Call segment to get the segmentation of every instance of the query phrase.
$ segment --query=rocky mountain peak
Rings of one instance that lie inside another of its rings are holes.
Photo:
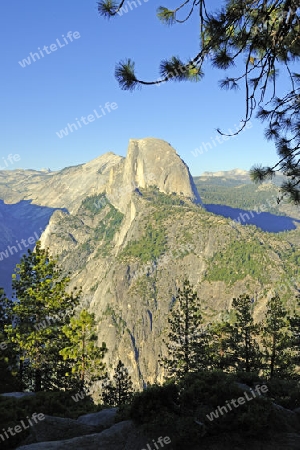
[[[170,144],[163,140],[154,138],[145,138],[143,139],[130,139],[126,158],[121,162],[118,167],[113,167],[107,192],[113,203],[122,210],[128,203],[130,199],[131,193],[135,188],[145,188],[156,185],[160,191],[168,194],[175,193],[186,197],[197,203],[202,203],[195,185],[187,166]]]
[[[144,139],[130,139],[126,159],[111,152],[106,153],[86,163],[68,167],[56,172],[23,170],[7,171],[0,171],[0,198],[7,203],[17,203],[22,200],[28,200],[37,205],[45,206],[53,208],[67,208],[69,212],[76,212],[80,206],[83,199],[88,196],[106,193],[112,204],[125,214],[133,192],[137,188],[144,188],[155,185],[162,192],[169,194],[173,192],[186,197],[197,203],[202,203],[188,168],[170,144],[162,140],[153,138]]]
[[[163,192],[167,194],[174,192],[190,198],[196,202],[201,202],[188,168],[184,162],[179,156],[170,144],[160,139],[149,138],[143,139],[131,139],[129,142],[128,151],[124,168],[125,176],[130,176],[140,187],[148,187],[154,184]]]

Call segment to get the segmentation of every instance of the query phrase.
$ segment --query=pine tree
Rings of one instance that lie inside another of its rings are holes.
[[[72,374],[76,376],[81,389],[88,389],[91,383],[104,376],[105,372],[105,364],[103,363],[103,359],[107,350],[105,343],[102,343],[102,347],[98,347],[97,342],[96,325],[94,315],[83,309],[78,316],[71,318],[69,324],[63,326],[62,330],[67,339],[67,345],[59,352],[63,357],[64,360],[68,360],[72,365],[71,372],[68,372],[69,377]]]
[[[240,295],[239,297],[233,299],[232,306],[235,312],[236,318],[232,326],[231,324],[230,336],[228,344],[228,350],[230,354],[231,365],[235,368],[236,371],[247,372],[254,372],[258,373],[261,367],[261,355],[258,343],[256,339],[259,333],[259,329],[258,325],[254,324],[252,307],[252,303],[249,295]]]
[[[120,359],[114,372],[113,381],[108,378],[106,378],[102,385],[102,391],[101,395],[102,401],[105,405],[113,406],[117,406],[119,407],[128,403],[131,399],[133,395],[133,385],[127,369],[124,365]]]
[[[230,371],[230,367],[232,370],[233,362],[232,355],[229,349],[229,344],[230,338],[232,331],[232,325],[227,321],[223,321],[210,324],[207,330],[209,337],[208,341],[209,345],[208,353],[209,355],[209,367],[212,369],[219,369],[223,371]]]
[[[13,343],[19,355],[19,374],[23,387],[36,391],[52,389],[58,385],[63,384],[63,380],[57,377],[59,353],[62,344],[59,340],[59,331],[64,323],[69,323],[70,313],[78,303],[80,293],[73,292],[69,293],[65,291],[71,279],[63,275],[55,260],[50,258],[48,250],[42,249],[38,241],[34,251],[28,250],[27,254],[23,256],[20,263],[16,267],[12,283],[15,299],[10,309],[11,324],[6,327],[9,340]],[[63,359],[60,358],[60,365]]]
[[[8,337],[6,332],[6,328],[10,323],[9,311],[10,311],[12,304],[11,300],[7,299],[3,290],[0,287],[0,392],[6,392],[13,391],[19,389],[19,385],[17,377],[16,378],[17,372],[16,368],[17,366],[17,355],[13,347],[9,342]]]
[[[170,9],[161,5],[157,10],[157,18],[166,25],[176,25],[187,21],[196,15],[199,21],[199,49],[194,56],[186,60],[181,59],[177,56],[162,60],[159,66],[159,77],[152,81],[145,81],[138,78],[135,72],[135,62],[128,58],[116,65],[115,76],[121,88],[127,90],[132,90],[142,86],[157,85],[172,81],[201,81],[204,75],[205,62],[215,68],[226,71],[225,77],[220,83],[221,88],[232,90],[243,88],[245,93],[246,111],[239,130],[234,135],[244,129],[255,112],[260,119],[267,122],[265,135],[268,140],[273,140],[279,156],[278,162],[271,167],[254,166],[251,172],[252,179],[257,182],[273,177],[280,170],[289,178],[281,184],[281,193],[300,205],[300,179],[299,160],[300,140],[299,136],[300,122],[300,73],[295,71],[294,62],[300,58],[300,19],[299,0],[240,0],[220,1],[217,7],[207,0],[200,0],[196,2],[185,1]],[[123,6],[124,1],[101,0],[97,2],[99,15],[109,18],[117,16]],[[285,80],[285,90],[277,89],[278,78]],[[277,91],[283,93],[278,97]]]
[[[116,399],[116,389],[109,377],[107,377],[103,380],[102,384],[101,393],[101,401],[104,405],[108,406],[113,407],[117,406]]]
[[[291,332],[291,342],[292,362],[296,368],[295,372],[295,376],[299,378],[300,360],[300,296],[297,294],[296,299],[295,306],[289,315],[288,319],[290,324]]]
[[[160,364],[164,366],[166,370],[168,378],[182,379],[187,373],[194,372],[207,367],[208,363],[208,354],[207,335],[202,326],[202,321],[200,300],[190,285],[189,281],[186,278],[183,283],[183,290],[179,288],[175,303],[171,311],[171,315],[168,319],[169,328],[168,339],[164,341],[168,351],[168,357],[160,357]]]
[[[262,325],[262,341],[264,348],[264,367],[266,375],[270,378],[276,377],[280,378],[289,377],[294,371],[294,367],[291,348],[292,342],[292,329],[288,317],[288,311],[285,309],[279,296],[277,294],[269,300],[267,304],[267,310],[265,318]]]

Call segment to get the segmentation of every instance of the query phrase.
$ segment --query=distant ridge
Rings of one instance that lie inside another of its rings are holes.
[[[204,177],[219,177],[223,176],[228,177],[245,177],[249,178],[249,171],[237,168],[234,169],[226,171],[222,171],[212,172],[206,171],[204,172],[199,176]]]

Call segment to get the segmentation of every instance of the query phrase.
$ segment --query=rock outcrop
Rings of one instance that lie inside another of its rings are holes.
[[[130,421],[123,421],[125,422],[120,422],[114,425],[100,433],[96,433],[80,436],[78,432],[78,437],[71,439],[61,439],[64,435],[61,435],[60,439],[55,441],[47,441],[21,446],[16,450],[68,450],[72,449],[89,450],[140,450],[147,440],[141,437],[134,424]]]
[[[69,418],[55,417],[50,416],[46,415],[44,419],[38,422],[31,427],[30,431],[30,435],[26,442],[31,443],[51,441],[59,441],[62,437],[65,439],[71,439],[75,437],[86,435],[101,431],[105,428],[103,427],[100,428],[95,426],[84,424],[75,420]]]
[[[162,140],[150,138],[135,140],[130,140],[126,159],[111,152],[104,154],[85,164],[66,168],[57,172],[26,170],[0,171],[0,218],[4,219],[0,225],[0,287],[4,287],[6,293],[11,297],[11,274],[15,266],[28,248],[32,250],[35,245],[36,237],[33,244],[25,246],[16,246],[17,242],[30,237],[33,231],[40,237],[43,231],[42,241],[44,245],[52,245],[50,238],[57,233],[57,218],[64,214],[76,215],[85,197],[103,193],[114,206],[126,216],[116,243],[117,247],[121,245],[136,215],[136,208],[132,198],[134,192],[138,189],[155,185],[161,192],[170,193],[174,192],[197,203],[202,203],[188,168],[170,145]],[[64,243],[62,250],[66,250]],[[14,245],[15,249],[9,250]]]
[[[23,200],[30,200],[33,204],[55,208],[65,208],[71,213],[75,213],[84,198],[88,195],[94,195],[106,191],[110,200],[121,211],[125,210],[131,194],[136,188],[156,185],[162,192],[169,193],[174,192],[187,197],[198,203],[202,203],[188,168],[170,145],[163,140],[152,138],[136,140],[130,139],[126,159],[111,152],[102,155],[85,164],[66,168],[57,172],[51,172],[27,170],[0,171],[0,198],[7,203],[17,203]]]
[[[165,141],[153,138],[147,138],[145,139],[130,139],[126,158],[117,165],[112,168],[109,183],[106,190],[110,201],[124,213],[132,193],[136,188],[145,188],[156,185],[160,191],[168,194],[175,193],[190,199],[196,203],[202,203],[187,166],[181,159],[173,148]]]
[[[112,408],[108,409],[105,409],[97,413],[86,414],[82,416],[80,416],[77,420],[79,423],[84,424],[90,426],[107,428],[111,426],[115,423],[115,420],[117,412],[117,408]]]

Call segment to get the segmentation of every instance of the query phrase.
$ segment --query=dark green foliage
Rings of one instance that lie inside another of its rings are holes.
[[[98,214],[109,202],[106,197],[105,194],[98,194],[100,195],[95,195],[87,197],[87,198],[82,201],[82,206],[94,214]]]
[[[109,255],[109,251],[112,247],[112,241],[116,233],[119,229],[124,216],[123,214],[116,209],[113,205],[109,204],[109,210],[103,219],[94,230],[94,240],[101,241],[102,245],[100,252],[103,256]]]
[[[82,208],[84,209],[84,213],[89,212],[94,216],[101,213],[100,221],[97,226],[93,230],[92,238],[81,245],[82,250],[89,254],[93,252],[96,242],[100,242],[101,246],[98,251],[96,257],[101,256],[108,256],[112,247],[112,242],[115,235],[121,225],[124,215],[112,205],[104,194],[99,194],[88,197],[82,201]]]
[[[8,392],[15,391],[20,389],[20,385],[19,380],[17,376],[17,354],[15,350],[13,345],[9,342],[7,333],[5,328],[10,324],[9,312],[12,307],[12,302],[6,298],[4,291],[0,288],[0,393],[4,392]]]
[[[232,330],[232,326],[231,322],[223,320],[219,322],[215,322],[209,325],[207,329],[208,334],[209,356],[210,368],[217,369],[225,371],[229,370],[233,363],[231,355],[231,350],[229,346],[229,342]]]
[[[167,383],[162,386],[152,386],[142,392],[135,395],[129,410],[129,417],[142,426],[145,431],[158,434],[166,433],[171,438],[174,449],[191,448],[195,445],[205,449],[205,440],[212,434],[240,432],[242,436],[257,436],[267,432],[270,427],[270,417],[272,410],[272,406],[267,398],[255,398],[243,405],[233,409],[211,423],[206,416],[220,406],[225,405],[227,401],[243,396],[244,392],[242,388],[238,386],[236,379],[233,375],[227,375],[221,372],[199,372],[190,374],[177,384]],[[202,434],[205,429],[205,435]]]
[[[270,379],[266,382],[268,388],[268,396],[272,399],[279,405],[285,408],[293,410],[300,407],[300,399],[299,380],[283,380],[275,377]]]
[[[289,378],[295,370],[295,367],[293,363],[292,340],[292,330],[288,315],[288,312],[283,305],[279,296],[275,295],[274,297],[270,298],[267,304],[267,310],[265,318],[262,324],[262,343],[264,347],[264,366],[265,374],[270,378],[276,377],[279,378]]]
[[[257,373],[254,373],[242,371],[243,372],[238,372],[236,373],[237,381],[241,383],[246,384],[251,387],[253,387],[255,383],[259,383],[260,382],[260,378]]]
[[[299,379],[300,354],[300,317],[299,312],[300,300],[300,296],[297,296],[296,301],[298,312],[294,311],[293,311],[291,316],[288,317],[289,324],[290,326],[291,336],[291,340],[290,344],[292,356],[292,365],[294,365],[299,368],[298,369],[296,377]]]
[[[133,385],[127,369],[124,365],[120,359],[114,372],[113,381],[108,378],[105,379],[102,385],[102,389],[101,398],[104,405],[112,406],[116,406],[120,407],[129,403],[133,395]]]
[[[248,294],[241,295],[232,302],[232,316],[230,321],[223,321],[210,324],[204,329],[202,323],[200,301],[186,279],[183,284],[183,290],[179,290],[168,320],[169,326],[167,340],[163,340],[167,348],[167,356],[160,356],[160,364],[164,366],[166,373],[166,379],[180,380],[187,374],[203,369],[209,370],[216,369],[238,373],[245,372],[252,376],[264,373],[268,377],[295,377],[299,368],[300,340],[300,317],[295,311],[293,317],[288,317],[288,313],[278,296],[273,297],[267,304],[268,309],[265,318],[261,324],[255,324],[253,318],[253,301]]]
[[[232,306],[236,316],[234,323],[230,325],[228,345],[227,349],[224,354],[228,353],[229,355],[227,362],[229,367],[233,367],[237,372],[258,373],[261,367],[261,360],[262,356],[258,346],[257,337],[259,333],[259,327],[254,324],[253,315],[253,304],[249,295],[240,295],[239,297],[233,299]]]
[[[21,262],[16,267],[12,282],[15,298],[9,310],[10,322],[5,328],[9,341],[13,344],[19,358],[19,376],[23,387],[37,392],[42,390],[57,389],[61,383],[65,386],[64,381],[68,386],[68,382],[58,375],[64,364],[58,352],[64,343],[60,330],[63,324],[69,323],[70,317],[74,308],[79,302],[80,291],[76,293],[76,288],[71,293],[67,293],[66,289],[70,281],[69,277],[64,277],[56,261],[51,259],[48,250],[41,249],[41,243],[37,242],[35,252],[30,251],[22,257]]]
[[[280,254],[281,259],[283,262],[284,266],[283,266],[285,274],[285,277],[290,277],[297,276],[299,272],[300,260],[300,249],[294,246],[291,246],[290,248]]]
[[[165,229],[161,226],[155,228],[150,222],[146,227],[145,232],[142,238],[138,241],[134,241],[129,243],[122,253],[122,256],[134,257],[139,258],[142,262],[146,262],[158,259],[164,252],[166,247],[167,240],[166,239],[166,233]]]
[[[87,241],[89,242],[86,242],[82,244],[81,243],[81,247],[83,251],[88,253],[88,254],[92,253],[93,249],[93,243],[91,241]]]
[[[102,361],[107,351],[106,345],[104,342],[100,348],[97,344],[98,339],[96,329],[95,316],[84,309],[78,315],[71,317],[70,322],[62,327],[62,331],[65,337],[64,347],[59,352],[63,359],[69,362],[72,368],[65,373],[65,377],[73,375],[81,390],[88,389],[93,382],[104,376],[105,370],[105,365]]]
[[[227,375],[221,372],[211,372],[194,374],[187,376],[183,383],[180,397],[182,406],[182,414],[186,416],[190,415],[195,417],[205,425],[209,434],[216,434],[226,431],[239,431],[248,435],[256,435],[267,430],[269,418],[272,409],[270,403],[267,399],[258,397],[237,407],[228,408],[228,412],[223,415],[219,414],[219,418],[212,421],[207,417],[211,412],[231,401],[244,395],[244,389],[238,385],[237,377],[232,375]],[[258,410],[260,419],[258,424],[257,417]]]
[[[168,352],[167,357],[160,357],[160,364],[164,366],[167,374],[167,378],[178,380],[188,373],[197,371],[208,365],[207,342],[207,336],[202,326],[202,318],[200,310],[200,300],[187,279],[183,281],[183,289],[179,288],[168,322],[169,326],[168,335],[168,339],[163,341],[166,345]]]
[[[248,275],[258,280],[262,283],[267,283],[269,280],[266,271],[265,263],[266,247],[261,245],[258,239],[247,242],[241,242],[233,240],[229,243],[225,249],[222,249],[211,258],[208,263],[208,268],[204,278],[209,281],[217,281],[221,280],[226,282],[226,284],[232,285],[238,280],[242,280]]]
[[[142,392],[135,394],[131,403],[131,407],[129,413],[131,418],[140,424],[152,423],[153,424],[160,424],[162,417],[171,414],[175,414],[179,407],[178,398],[179,389],[173,382],[167,383],[162,387],[157,385],[151,386]]]
[[[282,211],[280,210],[277,204],[276,199],[278,195],[278,188],[274,183],[270,189],[257,189],[250,180],[228,179],[224,180],[224,177],[212,176],[214,177],[193,177],[200,196],[204,204],[221,204],[240,209],[258,211],[258,212],[265,211],[277,215],[287,215]]]
[[[110,205],[110,210],[103,221],[99,224],[95,230],[95,239],[99,240],[103,239],[106,243],[110,243],[116,231],[119,227],[123,219],[124,215],[111,205]]]
[[[140,190],[143,196],[143,198],[156,204],[157,205],[172,205],[183,206],[187,204],[186,199],[180,198],[176,193],[168,194],[168,195],[160,191],[157,186],[153,186],[153,187],[146,189],[141,188]]]
[[[295,310],[291,317],[277,294],[267,302],[267,311],[262,322],[255,324],[253,320],[253,307],[252,300],[249,295],[241,295],[233,300],[232,307],[233,316],[230,320],[212,323],[208,328],[210,364],[212,368],[216,368],[226,371],[239,373],[240,376],[245,371],[250,377],[263,374],[268,378],[278,377],[285,379],[299,378],[300,330],[300,315]]]

